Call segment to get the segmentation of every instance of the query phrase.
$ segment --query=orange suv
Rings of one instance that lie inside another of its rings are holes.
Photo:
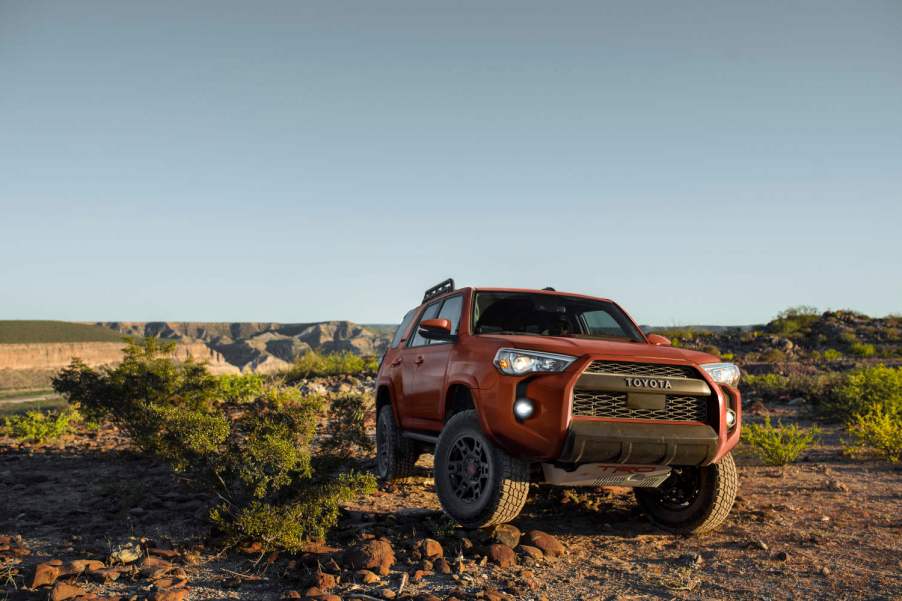
[[[638,503],[653,520],[668,529],[686,532],[707,532],[723,522],[733,505],[738,485],[737,469],[730,452],[740,438],[739,368],[710,354],[671,347],[666,337],[644,333],[621,307],[610,300],[546,289],[456,288],[452,279],[427,290],[421,305],[406,314],[382,360],[377,379],[377,470],[384,481],[407,477],[421,453],[433,451],[435,488],[445,512],[466,527],[481,527],[513,520],[524,506],[531,481],[567,486],[633,486]]]

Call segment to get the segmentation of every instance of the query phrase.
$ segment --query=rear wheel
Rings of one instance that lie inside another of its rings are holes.
[[[436,491],[443,509],[454,519],[467,528],[475,528],[507,522],[518,516],[525,503],[529,488],[529,463],[512,457],[491,443],[481,430],[476,412],[470,409],[457,414],[449,420],[439,438],[435,453],[434,474]]]
[[[376,433],[377,451],[377,471],[379,478],[385,481],[394,481],[403,479],[412,475],[414,471],[414,466],[420,454],[418,445],[413,441],[401,437],[400,430],[397,425],[390,405],[384,405],[378,413]]]
[[[635,495],[640,505],[657,524],[671,531],[700,534],[714,530],[725,521],[734,503],[738,488],[738,472],[732,455],[728,454],[715,464],[702,467],[674,467],[670,476],[658,488],[635,488]]]

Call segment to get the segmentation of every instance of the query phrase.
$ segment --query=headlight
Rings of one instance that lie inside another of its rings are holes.
[[[739,369],[735,364],[729,363],[714,363],[701,366],[712,378],[716,382],[720,384],[725,384],[733,386],[737,385],[740,379],[741,373]]]
[[[501,348],[496,354],[493,362],[497,369],[506,375],[522,375],[527,373],[548,372],[562,372],[577,358],[573,356],[531,351],[525,351],[508,348]]]

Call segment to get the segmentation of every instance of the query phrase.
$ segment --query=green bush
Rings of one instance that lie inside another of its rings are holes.
[[[855,439],[855,443],[850,449],[853,453],[862,452],[872,452],[893,463],[898,463],[902,457],[902,412],[889,410],[877,405],[866,413],[854,416],[848,426],[849,432]]]
[[[902,413],[902,367],[890,367],[878,365],[857,370],[845,376],[821,406],[825,414],[847,419],[854,416],[870,413],[872,409],[879,407],[891,414]]]
[[[328,354],[322,354],[314,351],[310,351],[299,357],[284,375],[287,383],[294,383],[307,378],[327,376],[346,375],[357,375],[369,373],[375,373],[378,369],[378,363],[374,357],[362,357],[349,352],[343,352]]]
[[[743,441],[751,446],[762,461],[767,465],[780,466],[793,462],[807,449],[811,446],[819,432],[817,427],[806,429],[793,424],[789,426],[785,426],[780,422],[774,427],[768,415],[763,424],[748,424],[744,425]]]
[[[789,336],[803,331],[819,319],[820,313],[815,307],[807,306],[799,306],[789,308],[779,313],[776,318],[767,324],[767,330],[783,336]]]
[[[263,376],[252,373],[247,374],[225,375],[219,377],[218,381],[221,400],[225,402],[240,403],[249,402],[261,395],[264,389],[265,382]]]
[[[778,397],[782,395],[788,395],[790,390],[790,378],[779,374],[770,373],[768,374],[758,375],[750,374],[743,377],[740,381],[740,386],[749,394],[765,397]]]
[[[40,444],[51,440],[55,440],[73,431],[73,427],[81,418],[77,411],[71,407],[60,411],[45,412],[36,410],[28,411],[24,414],[4,418],[4,430],[12,437],[19,440]]]
[[[861,357],[872,357],[878,353],[875,345],[869,343],[853,342],[850,346],[850,352],[854,355]]]
[[[772,348],[761,354],[761,358],[763,361],[773,363],[780,363],[786,360],[786,354],[782,351],[778,349]]]
[[[337,521],[340,503],[374,488],[373,476],[342,471],[343,463],[328,454],[314,456],[311,449],[325,402],[320,396],[302,394],[298,389],[277,385],[265,385],[251,378],[221,380],[209,374],[201,363],[175,361],[172,346],[151,339],[128,345],[122,364],[96,370],[76,361],[54,378],[54,388],[70,400],[82,404],[92,415],[108,418],[126,430],[140,448],[169,463],[175,470],[187,472],[217,494],[223,502],[211,511],[211,518],[234,542],[251,537],[269,547],[298,551],[305,541],[322,537]],[[260,383],[259,394],[250,397]]]
[[[330,454],[339,457],[350,457],[355,451],[366,452],[372,451],[373,443],[366,425],[366,417],[374,412],[374,398],[370,395],[352,393],[338,396],[331,401],[330,412],[331,417],[326,426],[326,436],[321,447]]]
[[[843,359],[843,354],[839,351],[833,348],[829,348],[823,351],[822,356],[825,361],[837,361]]]

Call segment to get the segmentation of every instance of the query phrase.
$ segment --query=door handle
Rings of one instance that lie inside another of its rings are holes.
[[[402,364],[402,360],[403,359],[399,358],[390,363],[390,366],[392,367],[396,367]]]
[[[421,365],[424,361],[424,360],[423,356],[418,356],[415,361],[416,365]]]

